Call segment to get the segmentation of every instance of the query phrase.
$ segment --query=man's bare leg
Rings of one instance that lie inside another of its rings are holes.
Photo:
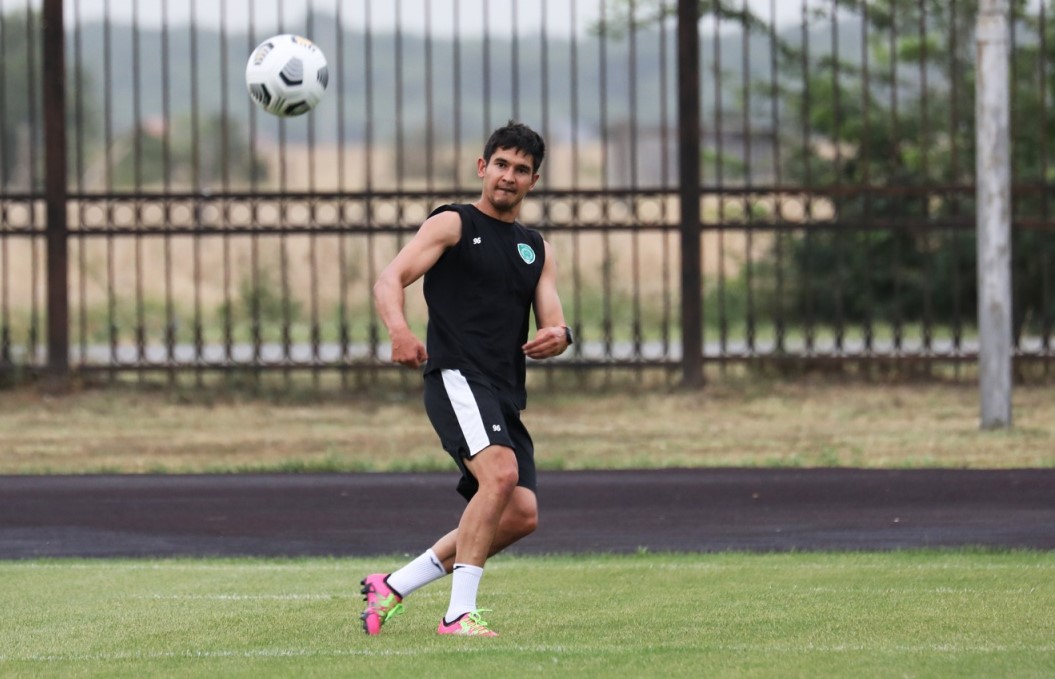
[[[534,492],[524,487],[517,487],[500,521],[487,557],[498,553],[534,531],[538,523],[538,511],[537,498]],[[432,547],[432,551],[443,564],[447,572],[451,571],[456,557],[458,529],[456,528],[438,540]]]
[[[452,573],[451,597],[448,609],[438,628],[439,634],[496,636],[479,615],[477,605],[477,594],[485,563],[492,550],[502,519],[511,501],[518,482],[517,462],[513,449],[492,445],[465,461],[466,468],[475,478],[479,486],[463,513],[455,537],[456,551]]]

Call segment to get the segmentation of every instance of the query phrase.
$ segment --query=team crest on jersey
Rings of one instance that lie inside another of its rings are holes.
[[[534,250],[528,245],[520,242],[517,246],[519,254],[525,263],[530,264],[534,263],[536,256]]]

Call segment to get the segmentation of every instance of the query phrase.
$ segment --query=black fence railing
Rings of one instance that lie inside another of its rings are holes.
[[[550,148],[540,184],[521,217],[544,232],[557,251],[566,313],[582,339],[556,367],[684,366],[685,327],[701,329],[699,360],[706,364],[813,361],[964,365],[977,361],[974,162],[974,2],[923,3],[916,0],[699,2],[700,255],[684,257],[678,102],[687,77],[678,70],[677,0],[546,0],[495,5],[484,0],[313,0],[309,2],[28,0],[0,6],[0,362],[4,371],[40,371],[54,364],[57,345],[73,371],[294,369],[372,371],[385,365],[387,340],[369,303],[372,279],[436,204],[476,197],[475,161],[486,133],[512,116],[543,131]],[[1016,359],[1053,369],[1055,225],[1051,217],[1055,35],[1049,2],[1012,2],[1013,261]],[[307,116],[283,122],[255,109],[242,84],[246,59],[260,39],[280,31],[307,34],[326,52],[332,75],[324,102]],[[65,55],[64,117],[45,97],[47,57],[59,44]],[[684,261],[701,282],[699,316],[686,298]],[[424,324],[424,305],[411,293],[408,303],[413,323]],[[65,186],[47,185],[48,169],[61,161]],[[63,262],[49,258],[62,220]],[[61,15],[62,35],[45,29],[48,13]]]

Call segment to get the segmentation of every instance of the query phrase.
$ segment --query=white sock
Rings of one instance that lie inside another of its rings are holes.
[[[406,565],[389,575],[387,579],[388,585],[404,598],[421,587],[446,575],[444,567],[433,551],[429,549]]]
[[[483,568],[467,564],[454,564],[452,588],[450,603],[448,610],[444,618],[445,622],[449,623],[466,613],[477,609],[476,600],[478,587],[483,574]]]

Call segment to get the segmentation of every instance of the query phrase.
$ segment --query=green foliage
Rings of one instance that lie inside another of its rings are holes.
[[[840,3],[870,25],[873,72],[867,81],[863,68],[829,57],[809,60],[800,53],[786,62],[786,71],[801,81],[802,87],[785,92],[785,104],[792,120],[801,121],[797,138],[785,138],[786,146],[795,149],[784,172],[789,178],[809,186],[925,187],[903,193],[844,192],[831,196],[834,226],[832,230],[811,230],[787,243],[789,276],[790,297],[802,301],[783,310],[790,316],[830,322],[876,318],[951,323],[974,316],[976,305],[976,250],[973,215],[973,195],[927,188],[944,184],[967,185],[974,181],[975,150],[973,45],[974,3],[927,5],[925,17],[917,3],[895,2],[869,3],[866,16],[857,2]],[[1034,87],[1041,64],[1055,55],[1038,54],[1037,19],[1024,14],[1024,2],[1016,6],[1026,28],[1015,51],[1015,71],[1029,77],[1014,79],[1015,146],[1013,176],[1020,181],[1038,175],[1046,180],[1045,139],[1055,132],[1043,98],[1044,87]],[[1051,269],[1055,266],[1055,232],[1016,228],[1013,237],[1013,276],[1015,281],[1016,332],[1050,326]],[[1016,216],[1047,214],[1043,196],[1016,205]],[[1049,27],[1048,46],[1054,42],[1055,32]],[[1048,90],[1055,85],[1049,74]]]
[[[29,118],[29,103],[36,100],[28,96],[31,82],[27,79],[29,58],[38,56],[29,52],[26,38],[29,34],[27,15],[23,12],[13,12],[9,14],[0,14],[0,188],[6,186],[15,170],[15,160],[17,156],[20,133],[25,130],[25,125]]]
[[[832,215],[816,220],[810,212],[805,226],[792,236],[778,235],[766,259],[727,283],[728,298],[711,297],[709,308],[725,305],[735,319],[749,289],[760,309],[793,323],[831,323],[883,319],[891,323],[928,321],[954,324],[973,317],[976,304],[976,254],[973,193],[960,189],[972,185],[975,174],[975,30],[978,2],[921,3],[916,0],[844,0],[813,6],[801,17],[806,25],[772,30],[768,13],[756,14],[737,1],[700,0],[700,16],[745,33],[745,38],[772,40],[779,76],[772,82],[756,73],[754,84],[744,85],[741,74],[716,73],[732,103],[767,122],[773,110],[781,155],[773,172],[785,184],[849,190],[822,191],[806,201]],[[1055,123],[1048,101],[1055,85],[1055,26],[1025,0],[1011,1],[1015,32],[1012,68],[1012,176],[1019,185],[1055,179],[1055,164],[1050,159]],[[1048,222],[1052,209],[1047,192],[1040,188],[1015,194],[1013,246],[1016,333],[1052,329],[1055,261],[1055,231],[1027,226]],[[595,31],[618,37],[630,29],[668,19],[675,7],[667,2],[617,1]],[[816,39],[817,31],[834,31],[837,23],[840,33],[868,36],[856,49]],[[720,159],[732,178],[746,178],[732,162]],[[710,165],[707,149],[700,163]]]
[[[255,276],[243,278],[239,285],[238,299],[228,304],[221,304],[217,312],[218,320],[225,325],[229,323],[234,328],[246,329],[249,338],[260,338],[264,328],[287,328],[299,322],[303,314],[302,304],[291,296],[290,292],[274,280],[274,275],[267,270],[261,270]]]
[[[36,161],[26,164],[24,159],[30,157],[29,146],[35,144],[39,151],[37,157],[43,159],[43,98],[41,77],[43,66],[40,38],[30,41],[30,35],[39,35],[42,19],[38,11],[14,10],[6,13],[0,12],[0,189],[11,188],[22,190],[37,189],[43,182],[43,168]],[[98,101],[91,94],[91,76],[81,68],[68,69],[66,76],[66,120],[69,164],[72,169],[84,165],[83,159],[76,158],[79,150],[89,151],[98,144],[93,140],[80,140],[78,149],[77,125],[90,126],[98,119]]]
[[[114,183],[117,188],[129,188],[163,184],[182,186],[202,186],[219,185],[221,181],[248,186],[252,181],[266,180],[267,170],[264,161],[254,156],[242,134],[238,133],[239,125],[233,120],[215,112],[200,123],[197,130],[191,117],[187,115],[181,116],[173,121],[171,130],[149,130],[141,127],[131,132],[115,146],[121,150],[121,156],[115,160]]]

